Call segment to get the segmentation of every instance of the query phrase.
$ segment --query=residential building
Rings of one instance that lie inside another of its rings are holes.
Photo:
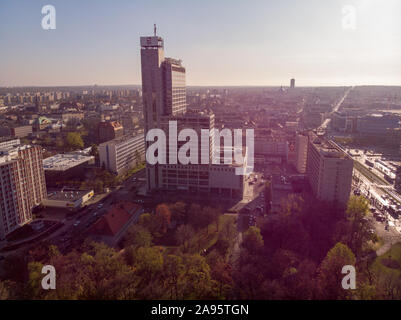
[[[98,139],[99,143],[101,143],[122,137],[124,133],[123,127],[120,122],[116,121],[109,121],[107,122],[100,122],[98,125]]]
[[[4,148],[0,150],[0,239],[4,239],[5,236],[32,220],[32,209],[36,206],[40,204],[46,195],[46,186],[43,168],[42,157],[42,149],[40,146],[20,145],[21,146]]]
[[[302,174],[306,173],[307,162],[308,146],[308,135],[306,134],[300,134],[302,133],[298,134],[297,133],[295,146],[296,158],[296,168],[298,172]]]

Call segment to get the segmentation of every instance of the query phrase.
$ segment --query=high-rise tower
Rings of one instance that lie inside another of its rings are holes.
[[[186,88],[185,79],[186,71],[180,60],[164,57],[164,47],[163,38],[156,36],[156,29],[154,36],[140,38],[141,48],[141,60],[143,109],[145,124],[145,144],[147,149],[152,142],[146,142],[146,136],[148,131],[153,128],[163,129],[167,141],[166,150],[156,150],[165,153],[168,164],[146,164],[147,184],[147,191],[164,191],[206,195],[212,192],[221,195],[231,197],[242,197],[244,181],[244,176],[235,174],[235,170],[239,166],[220,164],[213,164],[211,160],[214,154],[214,135],[206,136],[206,143],[202,145],[201,140],[196,141],[199,152],[197,158],[198,162],[184,165],[177,162],[178,151],[185,141],[179,141],[170,144],[170,123],[174,123],[179,131],[186,128],[191,129],[200,137],[202,129],[212,132],[214,128],[214,114],[208,111],[203,110],[187,112],[186,99]],[[246,160],[240,167],[246,168]],[[171,134],[172,141],[178,139]]]

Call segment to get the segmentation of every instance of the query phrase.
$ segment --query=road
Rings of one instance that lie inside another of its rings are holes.
[[[347,97],[350,92],[354,89],[354,87],[350,87],[344,94],[342,98],[335,104],[332,110],[329,114],[329,116],[338,111],[340,107],[343,103]],[[318,129],[318,131],[324,131],[328,128],[327,127],[331,120],[329,117],[328,119],[326,119]]]
[[[135,173],[114,190],[104,197],[100,197],[94,202],[89,201],[90,204],[84,209],[73,216],[59,219],[49,219],[60,221],[64,224],[60,229],[53,233],[43,240],[47,241],[52,244],[57,245],[60,251],[64,253],[68,249],[73,246],[80,243],[86,236],[86,231],[101,217],[111,208],[113,204],[119,201],[133,201],[136,189],[142,188],[145,183],[144,179],[147,173],[143,169]],[[12,255],[21,250],[25,250],[25,245],[19,249],[2,253],[3,256]],[[134,219],[139,219],[139,216]],[[73,225],[79,222],[76,226]]]

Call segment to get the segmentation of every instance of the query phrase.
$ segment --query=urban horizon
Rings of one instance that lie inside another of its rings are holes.
[[[401,67],[400,57],[401,52],[399,23],[395,13],[401,5],[398,1],[390,0],[383,7],[378,0],[353,0],[348,3],[338,0],[327,5],[315,0],[308,0],[302,4],[286,0],[279,4],[273,2],[245,4],[235,2],[215,4],[214,13],[206,12],[196,4],[183,5],[178,12],[171,13],[171,18],[192,10],[200,9],[200,16],[209,14],[219,16],[225,12],[232,15],[232,19],[247,19],[249,25],[243,24],[239,27],[226,17],[213,24],[214,29],[205,27],[197,18],[185,32],[186,19],[170,20],[166,17],[161,18],[161,13],[169,13],[171,9],[157,1],[150,1],[147,5],[121,2],[113,7],[105,0],[93,13],[87,2],[81,3],[81,12],[75,12],[72,3],[66,4],[56,0],[52,5],[57,13],[54,24],[44,29],[40,22],[47,17],[33,1],[17,3],[3,2],[0,6],[0,30],[15,30],[10,32],[0,32],[0,40],[9,43],[0,54],[0,60],[8,63],[1,66],[0,87],[57,86],[79,86],[95,83],[103,85],[123,85],[127,83],[140,84],[140,63],[135,40],[127,41],[143,34],[151,34],[153,21],[158,23],[158,34],[169,38],[174,56],[177,50],[191,72],[187,82],[191,86],[286,86],[289,78],[296,78],[302,87],[374,85],[401,85],[401,78],[397,72]],[[134,18],[138,12],[137,6],[154,13],[152,18],[148,13],[137,22],[124,20],[130,12]],[[31,55],[29,59],[22,59],[19,41],[31,43]],[[89,40],[99,32],[112,38],[111,47],[105,47],[102,41]],[[258,12],[252,20],[245,14],[242,18],[241,10],[248,12],[251,7]],[[68,19],[79,19],[82,30],[69,23]],[[108,22],[106,26],[99,25],[97,20],[101,16]],[[76,51],[68,47],[68,42],[80,48]],[[112,23],[125,27],[119,29],[112,27]],[[377,22],[374,26],[369,22],[373,20]],[[18,33],[26,27],[26,33]]]
[[[227,1],[112,1],[80,2],[53,0],[52,4],[23,0],[0,4],[0,41],[7,45],[0,52],[0,83],[48,83],[52,85],[0,87],[0,300],[105,300],[133,300],[125,305],[139,317],[159,319],[161,315],[185,318],[219,315],[253,318],[271,308],[266,300],[401,300],[401,73],[401,45],[397,12],[401,12],[401,1],[388,0],[385,7],[376,0],[301,1]],[[160,35],[155,22],[151,33],[148,27],[152,19],[161,21]],[[119,81],[136,85],[111,84]]]

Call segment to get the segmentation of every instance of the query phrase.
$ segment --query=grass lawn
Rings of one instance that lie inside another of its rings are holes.
[[[401,243],[396,243],[398,244],[393,245],[390,250],[381,256],[376,258],[371,267],[373,271],[380,273],[394,273],[401,276]]]

